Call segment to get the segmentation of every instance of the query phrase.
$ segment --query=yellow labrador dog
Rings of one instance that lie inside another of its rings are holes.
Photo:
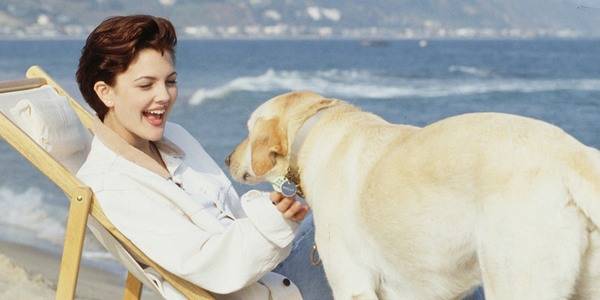
[[[248,121],[249,136],[230,155],[230,172],[235,179],[245,183],[271,182],[287,173],[295,173],[314,215],[316,241],[326,274],[336,299],[461,299],[482,282],[487,300],[576,299],[600,299],[600,151],[582,144],[555,126],[525,117],[495,113],[474,113],[448,118],[422,128],[393,124],[344,102],[308,92],[294,92],[275,97],[258,107]]]

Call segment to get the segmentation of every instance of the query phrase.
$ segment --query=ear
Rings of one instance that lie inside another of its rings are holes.
[[[317,94],[313,95],[320,98],[312,99],[305,104],[293,105],[289,105],[291,108],[289,114],[294,117],[290,117],[300,126],[307,120],[314,115],[320,110],[337,104],[341,100],[323,98]],[[294,138],[292,135],[292,139]]]
[[[313,104],[311,104],[307,110],[307,111],[311,116],[318,112],[320,110],[331,106],[337,103],[339,101],[335,99],[322,98],[317,102]]]
[[[259,118],[251,130],[250,138],[251,156],[251,165],[255,175],[260,176],[264,175],[274,167],[276,163],[276,156],[284,156],[288,154],[287,136],[285,131],[280,125],[279,117],[264,120],[266,119]]]
[[[110,108],[114,106],[113,95],[113,91],[112,87],[107,84],[103,81],[98,81],[94,84],[93,88],[99,98],[104,104],[106,107]]]

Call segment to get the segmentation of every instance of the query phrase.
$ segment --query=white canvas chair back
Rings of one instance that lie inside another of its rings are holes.
[[[35,149],[23,149],[19,151],[37,166],[46,164],[67,171],[54,178],[45,171],[40,170],[56,183],[69,196],[70,192],[62,185],[76,185],[92,194],[89,189],[76,179],[75,174],[83,163],[89,151],[92,137],[88,129],[92,124],[81,124],[90,120],[88,113],[80,107],[72,107],[74,101],[60,88],[61,95],[56,92],[57,85],[43,70],[34,66],[27,72],[47,77],[43,79],[24,80],[20,82],[0,83],[0,111],[2,124],[2,136],[14,147],[37,147],[51,156],[46,162],[37,162],[45,157],[27,157],[28,152],[35,152]],[[113,234],[118,232],[107,220],[97,205],[88,204],[83,221],[83,228],[87,219],[87,226],[98,240],[129,272],[127,282],[137,284],[137,290],[142,286],[135,282],[135,278],[160,295],[165,296],[159,273],[146,273],[141,266],[116,238]],[[188,298],[210,299],[207,293],[199,288],[189,287],[187,282],[177,278],[173,285],[169,284],[167,291],[170,295],[183,285],[187,292]],[[63,268],[68,255],[76,255],[77,250],[79,256],[76,260],[75,286],[82,244],[74,251],[67,252],[71,219],[67,226],[61,271],[57,292],[57,300],[60,293]],[[12,135],[16,134],[16,141],[21,137],[17,135],[25,133],[33,143],[25,141],[24,145],[15,145],[11,143]],[[164,276],[172,275],[157,266],[152,266]],[[199,291],[198,297],[190,297],[189,289]],[[119,236],[126,244],[130,243],[125,237]],[[126,288],[125,298],[128,298],[128,292],[136,294]],[[101,216],[104,226],[94,215]],[[76,196],[76,201],[81,201],[81,196]],[[14,124],[16,132],[10,132]],[[136,253],[136,257],[145,256],[140,253]],[[130,244],[128,248],[138,249]],[[112,227],[107,231],[106,224]],[[92,213],[90,218],[86,217],[88,213]],[[89,197],[91,203],[94,194]],[[151,261],[144,262],[152,264]],[[15,86],[19,86],[17,91]]]

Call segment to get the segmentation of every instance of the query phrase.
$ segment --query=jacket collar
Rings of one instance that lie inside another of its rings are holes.
[[[105,145],[114,152],[128,160],[157,174],[166,179],[172,178],[169,171],[164,169],[164,167],[143,152],[129,144],[111,129],[102,123],[99,119],[95,118],[92,129],[93,134]],[[186,153],[164,136],[160,141],[154,142],[161,153],[161,155],[166,155],[178,160],[183,160]]]

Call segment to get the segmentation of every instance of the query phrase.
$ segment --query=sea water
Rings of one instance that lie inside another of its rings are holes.
[[[488,111],[514,113],[544,120],[559,126],[586,144],[600,148],[600,40],[456,40],[452,41],[434,40],[423,43],[413,40],[392,41],[379,47],[366,47],[353,40],[279,40],[275,41],[195,40],[181,40],[177,47],[177,63],[179,98],[169,120],[182,125],[203,144],[216,161],[224,167],[223,159],[247,133],[246,121],[251,112],[262,102],[278,94],[293,90],[311,90],[327,96],[346,100],[391,122],[423,126],[446,117],[462,113]],[[68,202],[59,190],[4,142],[0,140],[0,239],[26,244],[58,254],[62,244]],[[39,64],[72,95],[81,100],[74,77],[83,40],[59,41],[0,41],[0,80],[21,79],[29,65]],[[117,272],[121,269],[93,239],[89,238],[85,244],[84,261]],[[252,188],[235,183],[240,194]]]

